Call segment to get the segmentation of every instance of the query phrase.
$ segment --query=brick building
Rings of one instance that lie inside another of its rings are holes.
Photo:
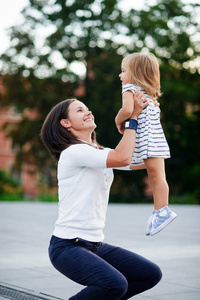
[[[26,197],[32,199],[36,197],[37,193],[37,174],[34,173],[34,166],[29,165],[25,165],[22,167],[22,171],[17,173],[14,169],[15,157],[16,153],[16,149],[13,145],[12,139],[7,136],[7,131],[1,127],[6,123],[9,123],[9,126],[13,126],[21,120],[21,114],[17,113],[14,107],[8,107],[6,108],[1,108],[0,111],[0,169],[5,170],[13,178],[19,182],[23,189]]]

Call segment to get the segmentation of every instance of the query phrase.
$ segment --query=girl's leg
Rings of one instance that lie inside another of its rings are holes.
[[[128,299],[135,295],[143,292],[151,288],[157,284],[161,280],[162,274],[160,269],[157,265],[141,256],[134,253],[125,249],[110,245],[106,244],[102,244],[102,247],[97,251],[97,255],[101,257],[116,269],[122,274],[123,274],[126,279],[128,283],[128,290],[122,297],[118,298],[122,300]]]
[[[145,163],[147,170],[150,182],[153,190],[154,206],[155,209],[147,223],[146,235],[154,235],[160,231],[171,222],[175,219],[177,215],[169,209],[168,205],[169,189],[166,179],[164,162],[164,158],[150,158],[145,160]]]
[[[76,282],[87,287],[82,290],[77,294],[68,300],[100,300],[104,299],[106,300],[111,299],[115,300],[120,299],[126,292],[128,288],[128,284],[126,278],[116,269],[103,259],[94,253],[101,247],[101,243],[93,243],[79,239],[76,243],[70,245],[66,245],[65,240],[60,239],[62,243],[58,246],[59,241],[57,237],[56,244],[51,244],[49,250],[50,258],[52,263],[56,269],[67,277]]]
[[[155,210],[159,210],[163,207],[168,205],[169,189],[166,179],[165,171],[164,158],[156,158],[152,157],[145,160],[144,160],[147,170],[150,182],[152,186],[154,202],[154,206]]]

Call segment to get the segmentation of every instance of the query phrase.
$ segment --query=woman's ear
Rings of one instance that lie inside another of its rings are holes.
[[[66,119],[62,119],[61,118],[60,123],[63,127],[68,128],[71,126],[69,121]]]

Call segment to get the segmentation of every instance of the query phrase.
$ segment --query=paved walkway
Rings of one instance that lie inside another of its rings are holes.
[[[160,233],[152,237],[146,237],[144,233],[147,220],[152,211],[153,205],[145,205],[129,204],[125,205],[115,204],[110,204],[108,208],[106,229],[104,230],[105,236],[105,241],[121,246],[145,256],[159,265],[163,273],[163,279],[157,286],[150,290],[134,297],[135,300],[146,300],[150,299],[159,300],[200,300],[200,206],[170,206],[178,214],[178,218]],[[47,251],[49,241],[57,215],[57,203],[46,203],[0,202],[0,300],[7,299],[25,299],[29,300],[34,299],[67,299],[78,292],[82,287],[66,278],[53,268],[48,258]],[[10,298],[11,291],[16,294],[16,298]],[[20,293],[24,297],[18,298]],[[9,292],[5,295],[5,290]],[[1,293],[1,287],[4,292]]]

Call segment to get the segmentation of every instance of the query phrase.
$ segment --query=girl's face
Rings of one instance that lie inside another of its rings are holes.
[[[129,83],[130,83],[130,71],[128,66],[128,62],[125,60],[122,61],[121,70],[122,71],[119,75],[120,78],[122,82],[122,85]]]
[[[66,119],[62,119],[61,121],[61,125],[65,127],[72,132],[75,136],[79,137],[80,135],[83,131],[87,131],[91,132],[96,128],[96,124],[94,122],[94,118],[91,111],[87,110],[89,109],[80,101],[76,100],[69,105],[68,112],[68,118]]]

